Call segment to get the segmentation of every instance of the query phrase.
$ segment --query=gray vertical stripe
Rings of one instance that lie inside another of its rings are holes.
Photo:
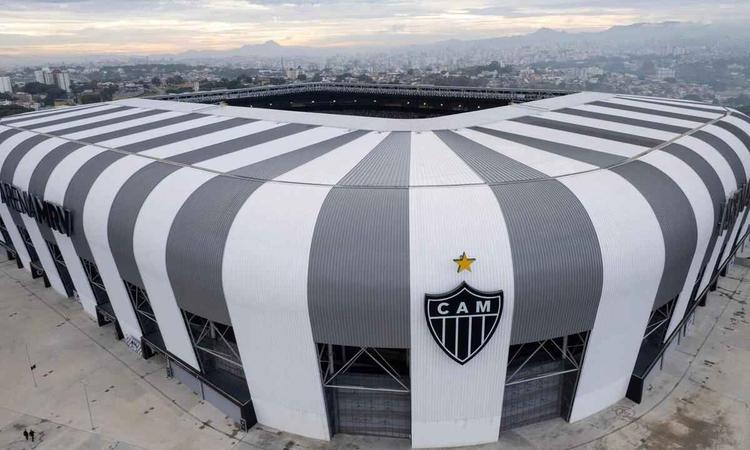
[[[98,121],[91,123],[53,131],[48,133],[56,136],[60,136],[93,129],[116,124],[132,120],[148,117],[165,112],[161,110],[148,110],[139,113]]]
[[[714,246],[718,237],[718,224],[720,217],[722,204],[725,202],[725,192],[720,178],[713,167],[697,153],[690,149],[680,144],[670,144],[661,150],[680,159],[691,167],[700,177],[707,189],[711,198],[714,214],[714,221],[706,251],[701,263],[701,268],[706,267],[711,257]]]
[[[73,142],[67,142],[55,148],[41,159],[32,173],[29,184],[29,192],[34,195],[44,198],[47,184],[52,172],[62,160],[74,151],[84,146],[83,144]],[[42,235],[47,241],[55,242],[55,238],[51,229],[45,223],[37,222]]]
[[[625,98],[628,100],[637,102],[654,104],[659,105],[672,107],[677,108],[688,109],[696,111],[704,112],[713,113],[721,115],[725,113],[725,110],[720,107],[718,109],[705,107],[706,105],[701,106],[693,104],[685,104],[685,103],[678,105],[662,101],[651,99],[639,98],[641,99]]]
[[[742,113],[738,112],[734,112],[733,114],[732,112],[732,117],[734,117],[745,122],[746,123],[750,125],[750,117]]]
[[[570,108],[555,110],[554,112],[567,114],[582,117],[624,124],[646,128],[681,134],[688,132],[690,128],[650,121],[620,116]]]
[[[452,132],[442,131],[433,132],[449,147],[456,153],[481,177],[489,183],[543,179],[550,177],[532,168],[467,138]]]
[[[69,184],[65,195],[64,206],[70,210],[73,217],[74,229],[70,237],[76,250],[77,255],[90,261],[95,261],[86,238],[83,220],[83,212],[86,200],[92,186],[101,173],[114,162],[126,156],[125,154],[111,151],[104,151],[85,162],[74,175]]]
[[[402,132],[389,135],[344,177],[352,187],[337,186],[331,189],[321,207],[315,227],[311,247],[308,275],[308,301],[314,341],[335,344],[395,348],[408,348],[410,344],[409,235],[409,189],[353,187],[369,180],[391,186],[407,186],[410,148],[410,136]],[[392,171],[388,176],[384,176],[383,169]]]
[[[8,129],[6,130],[0,131],[0,144],[1,144],[11,137],[23,131],[16,129]]]
[[[136,261],[133,248],[134,244],[133,238],[136,221],[143,204],[150,193],[165,178],[182,167],[157,161],[149,164],[140,169],[125,182],[119,190],[114,199],[108,215],[108,239],[112,255],[122,279],[142,288],[144,287]]]
[[[182,141],[216,132],[222,131],[242,125],[254,122],[253,120],[235,118],[182,131],[175,132],[130,144],[124,145],[117,147],[122,151],[135,153]],[[122,136],[117,131],[118,135],[105,136],[97,136],[95,141],[98,142]],[[125,135],[135,134],[145,130],[137,128],[125,130]]]
[[[16,169],[22,158],[32,149],[37,145],[50,138],[42,135],[35,135],[26,139],[17,145],[10,151],[2,165],[0,172],[0,180],[11,184],[15,184],[13,181]],[[26,227],[19,213],[14,208],[8,208],[15,224],[19,226]]]
[[[408,183],[409,173],[409,153],[406,149],[410,147],[410,132],[392,132],[379,145],[376,150],[368,153],[361,163],[357,165],[345,176],[339,181],[338,185],[383,186],[402,186]]]
[[[656,110],[650,108],[619,104],[605,101],[595,101],[588,104],[592,105],[615,109],[652,115],[677,119],[695,122],[704,123],[711,121],[711,119],[702,117]]]
[[[48,121],[31,125],[22,126],[22,128],[31,130],[50,126],[59,125],[76,121],[86,119],[93,118],[104,115],[127,110],[134,109],[129,107],[117,107],[100,111],[97,111],[65,118]]]
[[[536,116],[526,116],[512,119],[512,121],[563,131],[629,144],[652,148],[663,143],[665,141],[626,133],[579,125],[572,123],[548,119]]]
[[[471,129],[503,139],[534,148],[601,167],[607,167],[624,162],[627,158],[617,155],[591,150],[584,148],[556,142],[544,140],[527,136],[481,127],[474,127]]]
[[[685,99],[668,99],[671,101],[685,104],[702,105],[706,105],[706,103],[702,101],[689,100]],[[636,100],[651,99],[655,99],[654,97],[650,97],[634,95],[627,96],[619,95],[615,97],[618,98],[628,100]]]
[[[0,180],[12,184],[16,168],[22,158],[32,149],[37,145],[50,138],[43,135],[34,135],[19,143],[9,152],[4,161],[0,170]]]
[[[721,139],[714,135],[702,130],[700,130],[692,134],[691,136],[704,142],[719,152],[729,165],[735,177],[737,189],[747,181],[745,170],[742,162],[734,149]]]
[[[165,127],[197,119],[205,116],[198,114],[187,114],[155,121],[144,124],[129,127],[92,136],[86,138],[85,141],[89,143],[97,143],[125,136],[130,135]]]
[[[173,156],[165,159],[183,164],[193,164],[211,158],[213,158],[258,145],[314,128],[315,126],[300,124],[288,124],[276,127],[205,147]]]
[[[102,172],[113,163],[127,155],[120,152],[106,151],[87,161],[75,174],[66,192],[65,204],[71,211],[78,228],[71,236],[73,243],[79,256],[93,261],[93,256],[85,236],[82,220],[83,209],[91,187]],[[231,146],[223,145],[227,143],[220,143],[185,153],[192,156],[192,159],[182,158],[178,155],[172,160],[186,160],[194,162],[210,158],[226,153]],[[160,139],[152,139],[127,146],[131,150],[144,151],[165,143]],[[263,142],[268,138],[273,138],[275,134],[267,134],[257,137],[265,132],[260,132],[227,142],[240,142],[245,143],[253,141]],[[185,133],[175,133],[168,142],[175,142],[189,134]],[[222,122],[223,126],[217,129],[227,128],[227,124]]]
[[[540,181],[497,184],[490,186],[504,215],[509,235],[514,273],[514,313],[511,343],[516,344],[566,335],[591,329],[594,323],[603,286],[603,266],[598,237],[588,214],[578,198],[558,180],[550,179],[534,169],[517,162],[524,178],[535,178]],[[507,157],[455,133],[447,131],[435,132],[454,152],[487,182],[505,181],[514,177],[506,175],[498,177],[495,171],[487,168],[508,165]]]
[[[220,176],[210,180],[195,191],[181,207],[172,225],[167,244],[167,268],[177,301],[181,308],[220,323],[231,324],[223,294],[221,274],[224,248],[229,229],[240,207],[262,182]],[[108,237],[115,261],[122,278],[144,288],[137,265],[133,248],[133,239],[136,220],[146,198],[161,181],[180,167],[174,165],[155,162],[141,169],[125,183],[118,193],[111,208],[108,223]],[[236,176],[256,176],[260,178],[273,178],[364,134],[364,132],[354,132],[243,167],[229,173]]]
[[[720,217],[721,206],[725,200],[725,192],[720,178],[715,169],[702,157],[694,151],[683,145],[673,143],[661,149],[662,152],[668,153],[678,158],[690,166],[700,177],[709,192],[714,210],[714,214],[717,224]]]
[[[696,248],[697,236],[697,226],[694,212],[690,203],[684,193],[674,181],[658,169],[644,162],[635,160],[610,169],[624,178],[639,190],[651,207],[659,223],[665,246],[665,258],[664,269],[655,300],[654,309],[661,307],[679,294],[685,281]]]
[[[728,122],[722,120],[714,123],[714,125],[727,131],[734,135],[738,139],[742,142],[748,152],[750,153],[750,136],[737,126]]]
[[[82,218],[83,208],[91,187],[101,173],[113,163],[126,155],[120,152],[106,151],[95,156],[83,164],[73,177],[66,191],[64,205],[72,212],[75,229],[71,235],[71,239],[79,256],[92,261],[93,257],[86,239]],[[250,123],[245,120],[233,121],[229,120],[223,122],[193,129],[186,132],[179,132],[120,147],[121,150],[133,152],[145,151],[163,145],[176,142],[211,131],[218,131],[244,123]]]
[[[14,115],[4,119],[0,123],[2,125],[9,125],[15,123],[43,118],[48,118],[61,115],[61,114],[101,107],[103,104],[97,104],[76,108],[60,108],[53,111],[41,112],[31,112],[23,114]]]

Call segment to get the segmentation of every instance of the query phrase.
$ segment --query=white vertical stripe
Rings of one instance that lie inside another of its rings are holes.
[[[571,419],[579,420],[616,402],[624,396],[663,271],[664,259],[664,245],[660,227],[650,206],[637,189],[619,175],[605,170],[566,176],[563,174],[593,170],[595,166],[507,141],[474,131],[463,131],[464,135],[548,175],[555,176],[579,199],[588,213],[597,234],[602,254],[603,274],[603,287],[596,318],[589,340]],[[713,221],[713,212],[706,188],[688,166],[670,155],[663,154],[644,161],[658,167],[675,166],[670,171],[681,171],[677,178],[690,184],[690,193],[695,192],[700,201],[701,212],[707,209],[708,221]],[[615,356],[611,351],[614,345],[619,349]]]
[[[187,167],[178,170],[168,176],[158,184],[145,200],[137,219],[134,235],[134,251],[145,288],[148,294],[167,349],[198,370],[200,370],[180,309],[171,286],[166,265],[166,248],[171,226],[179,210],[192,193],[218,174]],[[316,128],[305,132],[299,133],[211,159],[199,163],[201,167],[219,171],[229,171],[312,144],[342,134],[345,130]],[[114,261],[107,261],[107,265],[111,265],[114,277],[118,277]],[[102,261],[112,258],[102,254]],[[106,177],[100,177],[101,180],[111,183]],[[117,172],[124,171],[118,168]]]
[[[425,132],[421,133],[412,133],[410,159],[410,184],[413,186],[430,185],[473,184],[483,183],[481,179],[462,161],[460,157],[432,132]]]
[[[61,295],[67,298],[67,293],[58,272],[57,267],[52,256],[40,231],[39,226],[36,220],[32,218],[22,214],[21,217],[28,231],[33,244],[50,283],[53,289]],[[13,184],[25,191],[28,191],[30,180],[34,170],[42,159],[48,154],[64,143],[63,139],[53,138],[42,142],[33,148],[24,155],[19,162],[14,175]]]
[[[114,162],[104,169],[92,185],[85,201],[81,217],[85,229],[86,239],[106,290],[112,307],[122,330],[124,334],[137,339],[141,338],[142,334],[140,326],[124,284],[117,269],[108,240],[108,220],[113,201],[122,185],[138,170],[154,161],[150,159],[132,155],[128,155]]]
[[[750,124],[733,116],[729,116],[723,120],[728,123],[730,123],[736,126],[749,136],[750,136]],[[740,236],[744,236],[748,231],[750,227],[750,216],[740,231]],[[750,148],[747,148],[745,151],[750,152]]]
[[[94,124],[98,122],[129,116],[147,111],[146,110],[134,108],[95,116],[83,119],[80,119],[49,126],[34,129],[34,132],[41,133],[52,133],[56,131],[85,125]]]
[[[132,119],[117,123],[105,126],[97,127],[91,129],[70,133],[63,135],[66,139],[77,140],[84,140],[87,138],[98,135],[121,130],[128,128],[147,124],[176,117],[182,116],[183,114],[175,112],[165,112],[158,114],[136,119]]]
[[[487,185],[445,187],[431,186],[410,188],[409,195],[410,281],[411,293],[411,349],[412,445],[416,447],[429,447],[476,444],[496,441],[499,434],[514,303],[513,267],[508,231],[496,197]],[[424,310],[425,294],[439,294],[456,288],[463,280],[481,291],[504,291],[504,307],[497,331],[482,351],[464,366],[460,365],[445,354],[430,334]],[[432,133],[412,134],[410,178],[414,185],[446,182],[459,183],[481,183],[481,179]],[[458,273],[454,259],[464,252],[476,259],[470,272]],[[445,216],[436,216],[435,211],[445,211]]]
[[[494,194],[488,186],[464,186],[460,187],[426,187],[410,189],[409,202],[411,313],[411,348],[412,446],[417,447],[435,447],[478,444],[497,441],[499,434],[514,305],[513,266],[509,239],[504,218]],[[463,281],[481,291],[504,291],[504,307],[497,331],[482,351],[465,365],[458,364],[445,354],[430,334],[425,315],[425,294],[438,294],[452,290]],[[457,273],[455,259],[465,250],[469,257],[477,259],[470,272]],[[445,217],[436,216],[434,211],[446,211]]]
[[[646,200],[632,185],[618,175],[606,170],[565,177],[560,179],[581,201],[588,212],[598,236],[602,252],[603,274],[603,289],[594,325],[590,335],[571,415],[571,421],[576,421],[602,410],[624,397],[639,350],[664,267],[664,244],[658,221]]]
[[[494,129],[507,132],[565,144],[578,147],[601,151],[625,157],[633,157],[647,150],[646,147],[630,144],[622,143],[595,137],[537,126],[514,122],[501,122],[488,127]]]
[[[92,113],[104,113],[108,110],[116,108],[118,105],[103,104],[100,106],[94,107],[87,109],[78,109],[46,117],[36,118],[30,115],[29,119],[11,124],[9,126],[21,128],[30,126],[39,125],[49,122],[65,119],[73,119],[81,115]]]
[[[682,127],[690,129],[697,128],[703,124],[700,122],[690,121],[686,120],[631,111],[609,107],[594,105],[581,105],[574,108],[576,110],[586,111],[604,114],[626,118],[629,118],[651,122]]]
[[[96,144],[104,147],[115,148],[171,134],[196,128],[200,126],[223,122],[227,118],[219,118],[212,116],[207,117],[185,122],[175,124],[155,129],[143,131],[99,142]],[[213,132],[200,137],[214,136]],[[226,133],[230,130],[224,130]]]
[[[73,151],[58,164],[51,173],[46,186],[44,198],[48,201],[63,206],[67,189],[74,175],[88,160],[105,151],[101,148],[93,146],[86,146]],[[96,317],[96,301],[81,262],[72,242],[71,238],[53,230],[57,244],[65,261],[77,294],[85,311],[92,317]]]
[[[189,168],[183,168],[165,178],[146,198],[136,221],[133,237],[133,251],[144,286],[147,292],[165,344],[168,350],[200,372],[200,367],[180,310],[170,283],[166,263],[166,247],[170,229],[174,219],[186,199],[204,183],[218,175],[210,172]]]
[[[690,203],[696,220],[697,232],[696,246],[692,258],[690,266],[678,298],[673,310],[672,318],[668,327],[666,336],[670,335],[683,317],[691,296],[704,256],[708,250],[709,239],[713,231],[714,221],[714,212],[711,198],[707,188],[699,176],[684,162],[668,153],[659,151],[650,153],[642,158],[642,161],[650,164],[662,171],[676,183],[684,193]]]
[[[30,262],[30,257],[20,233],[13,219],[8,206],[4,203],[0,203],[0,216],[5,224],[13,245],[22,264],[26,271],[31,271]],[[24,131],[12,136],[0,144],[0,169],[3,166],[9,154],[19,145],[36,134]]]
[[[503,139],[484,133],[472,130],[459,130],[458,133],[495,151],[543,173],[549,176],[554,177],[598,169],[598,167],[590,164],[549,152],[541,150],[511,141]]]
[[[656,111],[660,111],[686,115],[705,118],[708,119],[714,119],[720,117],[725,112],[721,111],[717,111],[716,113],[706,112],[685,108],[678,105],[673,106],[669,106],[651,103],[618,98],[607,99],[607,102],[649,109]]]
[[[604,120],[553,112],[540,114],[539,117],[571,124],[590,127],[592,128],[646,137],[657,140],[666,141],[673,139],[679,135],[678,133],[643,127],[626,124]],[[617,145],[622,144],[617,141]]]
[[[331,187],[271,182],[263,185],[246,201],[235,218],[227,238],[223,263],[223,286],[228,309],[233,321],[234,330],[258,421],[262,424],[318,439],[329,439],[328,423],[316,350],[312,335],[307,300],[307,280],[311,244],[318,213]],[[283,177],[335,183],[348,172],[371,150],[385,138],[386,133],[370,133],[286,173]]]
[[[112,306],[124,332],[130,336],[140,339],[141,330],[131,302],[111,251],[108,235],[108,222],[112,205],[120,189],[137,171],[156,161],[136,155],[127,155],[105,168],[92,185],[85,203],[82,216],[86,231],[86,237],[105,286]],[[146,261],[150,268],[155,264],[159,274],[164,273],[164,278],[150,285],[146,282],[151,272],[142,269],[141,274],[167,349],[198,370],[200,370],[179,310],[169,307],[174,303],[171,289],[163,267],[164,255],[160,259]],[[210,140],[196,138],[144,151],[142,155],[161,158],[166,158],[230,139],[234,133],[249,134],[278,126],[268,122],[254,122],[230,133],[225,133],[220,140],[215,136]],[[153,226],[164,225],[172,216],[167,213],[183,204],[168,196],[159,201],[153,211],[158,216]],[[156,230],[146,227],[147,236],[158,234]],[[192,185],[185,179],[182,188],[189,189]],[[149,255],[156,250],[147,246]],[[166,245],[166,238],[156,243]],[[134,246],[139,242],[134,235]]]
[[[725,199],[729,197],[731,193],[735,191],[737,187],[733,171],[724,157],[714,148],[703,141],[691,136],[686,136],[677,140],[676,143],[683,145],[694,151],[708,162],[716,172],[720,179],[724,190]],[[709,261],[698,289],[698,293],[702,292],[708,284],[713,274],[713,269],[718,259],[720,250],[725,238],[725,232],[717,238],[713,248],[707,249],[712,255]]]

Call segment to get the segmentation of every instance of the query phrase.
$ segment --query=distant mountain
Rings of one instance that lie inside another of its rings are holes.
[[[657,23],[639,23],[614,27],[598,32],[569,32],[543,28],[528,34],[471,40],[450,39],[427,44],[409,45],[393,47],[339,47],[331,48],[282,45],[272,40],[259,44],[248,44],[238,48],[218,51],[206,50],[191,50],[172,55],[160,55],[149,57],[130,55],[83,55],[14,57],[0,55],[0,66],[10,66],[24,64],[107,61],[127,61],[134,58],[145,58],[154,62],[166,60],[185,62],[213,62],[221,60],[238,61],[255,58],[300,58],[314,60],[336,55],[365,55],[382,52],[393,54],[416,52],[423,53],[461,52],[468,50],[484,50],[488,52],[513,49],[541,50],[563,48],[576,45],[589,46],[621,52],[635,51],[662,46],[682,46],[687,47],[723,45],[746,49],[750,46],[750,28],[743,24],[702,24],[672,21]]]
[[[246,45],[239,48],[222,51],[189,51],[173,56],[177,59],[201,59],[263,57],[321,57],[336,54],[379,52],[385,51],[395,53],[413,51],[460,51],[464,49],[481,49],[494,50],[530,47],[556,47],[587,44],[603,47],[622,48],[631,47],[636,51],[644,46],[665,45],[682,46],[703,45],[708,46],[723,42],[729,44],[750,43],[750,27],[735,25],[701,24],[669,21],[658,23],[640,23],[622,26],[617,26],[598,32],[567,32],[544,28],[528,34],[472,40],[451,39],[428,44],[410,45],[395,47],[370,47],[328,48],[293,46],[283,46],[274,41],[268,41],[262,44]]]

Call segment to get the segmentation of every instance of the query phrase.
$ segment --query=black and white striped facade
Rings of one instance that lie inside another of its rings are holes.
[[[83,308],[95,318],[98,304],[81,260],[95,263],[122,333],[132,342],[143,335],[124,281],[146,291],[167,352],[187,367],[201,372],[182,311],[232,326],[258,423],[322,440],[331,437],[316,343],[409,350],[411,441],[416,448],[494,442],[500,430],[509,346],[590,331],[569,418],[576,421],[606,408],[625,396],[651,312],[676,298],[667,336],[677,328],[693,298],[705,291],[748,230],[743,200],[731,218],[727,201],[743,193],[750,176],[750,118],[730,109],[691,102],[582,92],[534,102],[429,119],[397,120],[134,99],[10,117],[0,120],[0,182],[72,212],[73,230],[68,236],[2,202],[0,211],[10,242],[24,268],[32,268],[30,245],[54,290],[68,295],[48,242],[57,246]],[[504,291],[504,309],[497,331],[483,350],[464,366],[447,357],[430,334],[424,312],[425,295],[450,291],[463,282],[483,291]],[[464,252],[476,260],[470,271],[457,272],[453,260]],[[25,245],[21,229],[27,230],[30,243]]]

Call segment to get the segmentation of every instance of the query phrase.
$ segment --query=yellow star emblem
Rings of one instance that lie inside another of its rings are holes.
[[[463,252],[461,256],[457,259],[453,259],[454,262],[457,263],[457,272],[459,273],[465,270],[471,272],[471,266],[476,260],[476,258],[468,258],[466,252]]]

